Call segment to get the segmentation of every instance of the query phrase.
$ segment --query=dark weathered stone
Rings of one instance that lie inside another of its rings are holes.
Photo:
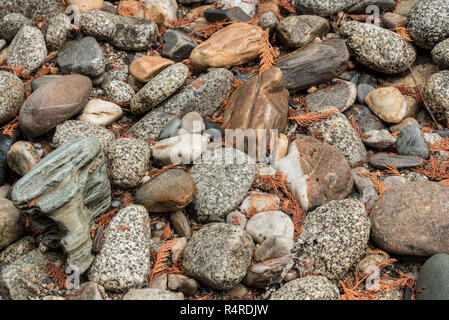
[[[283,73],[287,89],[294,91],[305,89],[311,86],[329,81],[341,74],[346,70],[349,59],[349,53],[343,40],[338,39],[334,39],[318,44],[312,45],[302,50],[279,61],[275,66],[281,69]]]
[[[357,126],[361,129],[364,134],[369,131],[374,130],[381,130],[386,128],[381,120],[375,116],[375,115],[367,106],[355,104],[345,111],[344,114],[348,119],[352,115],[357,124]]]
[[[192,51],[198,44],[194,40],[190,38],[184,33],[180,31],[172,30],[168,30],[164,36],[164,41],[165,43],[162,49],[162,55],[167,57],[175,61],[181,61],[185,59],[188,59]]]
[[[386,164],[387,165],[396,167],[397,169],[415,167],[423,165],[423,160],[421,157],[409,156],[382,154],[379,153],[372,156],[369,160],[370,165],[376,168],[381,169],[385,169]]]
[[[81,273],[88,269],[94,258],[91,252],[92,246],[92,240],[90,236],[90,223],[100,214],[109,208],[111,202],[110,185],[107,175],[104,157],[100,149],[100,143],[95,137],[83,138],[63,145],[47,156],[17,182],[12,191],[11,197],[15,206],[33,216],[42,216],[52,219],[64,233],[61,244],[68,255],[68,263],[78,267]]]
[[[449,254],[440,253],[434,255],[427,260],[422,267],[417,279],[416,292],[416,300],[449,300]]]
[[[12,136],[11,136],[7,134],[3,134],[3,132],[0,132],[0,185],[3,185],[6,181],[6,180],[8,173],[7,154],[13,144],[19,140],[20,134],[20,130],[17,129],[13,131]]]
[[[251,20],[251,16],[250,18],[239,6],[234,6],[234,7],[227,9],[222,10],[212,9],[208,9],[204,10],[204,16],[208,22],[212,22],[210,23],[221,21],[236,21],[247,22]]]

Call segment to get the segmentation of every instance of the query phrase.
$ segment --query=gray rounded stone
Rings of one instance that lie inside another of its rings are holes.
[[[364,206],[361,202],[355,199],[347,199],[338,201],[332,201],[324,205],[309,213],[303,223],[303,231],[298,237],[294,251],[299,251],[310,256],[313,261],[313,273],[316,275],[325,276],[331,280],[340,280],[359,258],[363,254],[369,238],[370,232],[370,222]]]
[[[424,158],[428,158],[429,154],[429,149],[424,139],[420,129],[416,126],[412,124],[407,126],[402,129],[398,135],[396,141],[396,149],[400,155],[418,156]]]
[[[368,94],[369,93],[375,89],[374,87],[368,84],[362,84],[364,83],[357,85],[357,101],[361,104],[365,105],[365,99]]]
[[[251,235],[256,243],[262,243],[266,240],[270,238],[285,237],[289,239],[293,239],[294,233],[294,227],[292,219],[288,215],[281,211],[267,211],[258,213],[248,220],[245,230]]]
[[[110,101],[117,103],[123,103],[130,102],[133,98],[135,94],[135,93],[131,86],[123,81],[113,80],[114,81],[110,81],[105,85],[104,89],[107,97]]]
[[[328,21],[321,17],[310,15],[306,15],[298,16],[292,15],[287,17],[277,24],[276,29],[277,34],[281,42],[288,47],[293,48],[298,48],[313,42],[318,37],[322,37],[328,33],[330,28]]]
[[[437,44],[433,49],[431,53],[433,59],[435,63],[444,69],[449,69],[449,39],[447,39]]]
[[[59,50],[66,40],[69,32],[70,20],[68,16],[64,14],[59,14],[51,19],[49,23],[45,37],[48,50]]]
[[[87,35],[92,36],[98,40],[108,40],[112,39],[115,33],[117,28],[115,23],[111,17],[109,13],[98,10],[92,10],[92,11],[80,14],[80,30]]]
[[[278,17],[276,15],[273,11],[267,11],[269,12],[265,12],[260,18],[258,24],[262,29],[270,29],[270,32],[274,30],[276,27],[279,21]]]
[[[151,155],[151,152],[149,147],[143,140],[130,138],[123,138],[121,139],[117,139],[111,142],[105,153],[108,167],[108,174],[112,184],[122,188],[132,188],[138,185],[142,177],[144,176],[148,166],[148,162]]]
[[[11,13],[6,15],[1,19],[0,24],[0,38],[1,38],[7,41],[12,41],[23,26],[31,25],[29,19],[18,13]]]
[[[332,81],[330,89],[323,89],[311,94],[306,95],[307,107],[310,111],[315,112],[321,112],[325,108],[333,107],[337,109],[341,112],[343,112],[353,105],[356,99],[357,91],[356,87],[353,83],[338,79]]]
[[[449,11],[449,2],[446,0],[423,0],[425,1],[420,1],[415,4],[410,11],[407,24],[407,29],[414,42],[419,46],[426,49],[432,49],[435,45],[449,36],[449,20],[447,14]]]
[[[274,293],[270,298],[270,300],[339,300],[340,294],[337,286],[325,277],[319,276],[309,276],[302,278],[296,279],[287,283]]]
[[[25,99],[24,86],[21,80],[16,76],[12,73],[5,71],[0,70],[0,124],[10,121],[19,111]]]
[[[329,16],[343,10],[349,8],[358,2],[360,0],[295,0],[294,2],[297,13],[310,14],[314,14],[325,17],[325,16]]]
[[[416,300],[449,300],[449,255],[444,253],[439,254],[436,254],[429,258],[424,264],[417,278]]]
[[[372,24],[363,23],[355,21],[350,21],[343,25],[340,35],[345,41],[352,55],[363,65],[377,71],[388,74],[396,74],[401,73],[407,70],[409,63],[411,66],[415,62],[417,55],[415,47],[410,43],[404,41],[399,34],[376,26]]]
[[[449,96],[449,71],[446,70],[439,73],[433,74],[428,80],[423,92],[424,98],[426,100],[427,104],[435,116],[437,121],[444,125],[446,125],[449,120],[449,101],[447,97]]]
[[[169,122],[169,123],[159,137],[159,140],[170,138],[175,131],[180,128],[182,122],[181,119],[177,118]]]
[[[23,70],[29,73],[36,70],[43,64],[47,54],[46,44],[42,33],[38,28],[30,26],[24,26],[17,34],[9,47],[7,55],[7,64],[11,67],[15,67],[24,66]]]
[[[187,275],[196,279],[209,287],[216,289],[230,289],[242,281],[246,274],[247,270],[251,263],[254,245],[250,235],[240,227],[224,223],[211,223],[206,225],[201,229],[193,234],[192,238],[188,243],[183,255],[183,266]]]
[[[189,70],[187,66],[181,63],[178,63],[166,68],[146,84],[134,97],[131,102],[131,111],[137,115],[146,113],[172,95],[183,85],[187,78],[189,73]]]
[[[165,43],[162,49],[162,55],[165,56],[174,61],[181,61],[189,58],[191,51],[199,44],[184,33],[180,31],[172,30],[167,30],[164,36],[164,41]]]

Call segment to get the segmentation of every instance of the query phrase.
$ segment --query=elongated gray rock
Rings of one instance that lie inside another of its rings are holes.
[[[0,3],[0,19],[4,16],[9,13],[19,13],[33,20],[40,18],[51,18],[59,13],[64,13],[64,6],[61,0],[16,0],[10,1],[6,0],[2,0]]]
[[[68,264],[79,268],[82,274],[90,266],[94,257],[91,252],[92,242],[90,235],[90,225],[94,218],[109,208],[111,202],[110,185],[107,175],[104,157],[100,149],[100,144],[97,138],[90,137],[83,139],[79,139],[63,145],[47,156],[17,182],[12,191],[11,197],[15,206],[31,216],[43,216],[51,219],[58,225],[60,230],[65,233],[61,240],[61,244],[68,256]]]
[[[286,88],[292,91],[302,90],[311,86],[329,81],[336,77],[345,71],[350,57],[345,42],[340,39],[334,39],[321,43],[312,45],[279,61],[275,66],[279,68],[283,72]]]
[[[171,121],[193,111],[200,113],[202,117],[210,115],[220,106],[231,89],[233,78],[231,72],[222,68],[218,68],[200,77],[184,88],[180,92],[164,102],[150,112],[132,127],[127,133],[131,136],[145,140],[149,138],[156,140]]]
[[[315,14],[321,16],[329,16],[338,12],[346,9],[356,4],[360,0],[296,0],[295,3],[296,12],[306,14]]]

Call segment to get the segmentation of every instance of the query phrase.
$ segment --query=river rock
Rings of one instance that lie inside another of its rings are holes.
[[[92,124],[105,127],[109,126],[117,120],[121,118],[123,113],[122,109],[117,105],[111,102],[100,99],[91,99],[86,105],[82,113],[78,118],[78,120]]]
[[[328,33],[330,28],[328,21],[321,17],[310,15],[305,15],[299,16],[291,15],[277,24],[276,30],[280,40],[285,46],[292,48],[298,48],[313,42],[318,37],[322,37]]]
[[[396,141],[396,139],[392,136],[388,130],[384,129],[380,130],[373,130],[367,131],[367,133],[368,137],[363,140],[364,144],[370,147],[381,150],[388,149],[395,145]]]
[[[185,134],[177,136],[166,139],[160,141],[152,147],[153,158],[165,164],[184,164],[197,163],[199,158],[207,148],[210,139],[207,136],[198,134]]]
[[[103,0],[67,0],[67,4],[77,6],[80,12],[86,12],[97,9],[101,9],[103,6]]]
[[[382,121],[366,106],[357,104],[355,104],[345,111],[344,115],[349,119],[352,115],[357,125],[357,127],[361,129],[363,134],[365,134],[371,130],[381,130],[386,128]]]
[[[201,134],[206,128],[203,120],[201,116],[198,112],[190,112],[183,116],[181,120],[181,128],[185,130],[189,133],[197,134]]]
[[[58,55],[57,62],[60,67],[63,74],[67,74],[76,73],[88,76],[94,78],[104,73],[105,69],[105,60],[103,50],[93,37],[85,37],[80,40],[72,42],[63,50]]]
[[[343,10],[347,9],[352,6],[358,2],[358,0],[336,0],[332,1],[312,0],[294,0],[295,7],[297,12],[305,14],[314,14],[325,17],[336,13]]]
[[[428,106],[431,110],[435,117],[441,124],[446,125],[449,120],[449,102],[447,98],[449,94],[449,71],[446,70],[441,72],[434,74],[430,77],[424,89],[423,94]]]
[[[19,175],[22,176],[32,169],[40,160],[40,158],[34,146],[30,142],[24,141],[18,141],[10,148],[7,154],[7,158],[8,166],[15,172]]]
[[[214,33],[207,41],[206,41],[197,46],[191,53],[190,58],[191,65],[196,69],[203,70],[212,67],[216,68],[227,67],[243,64],[251,61],[257,58],[262,47],[261,40],[263,30],[260,27],[244,23],[234,23]]]
[[[20,210],[17,209],[10,200],[6,199],[0,199],[0,250],[6,247],[21,237],[24,229],[23,221],[21,221],[21,215]]]
[[[241,8],[248,16],[252,18],[255,16],[256,12],[256,5],[258,5],[260,1],[260,0],[245,1],[243,0],[218,0],[218,4],[222,5],[226,8],[231,8],[236,6]]]
[[[444,69],[448,69],[449,67],[449,39],[445,39],[447,40],[441,42],[434,47],[431,53],[433,58],[434,62],[442,68]]]
[[[288,104],[288,91],[285,87],[284,79],[281,71],[277,68],[271,68],[255,76],[236,89],[229,99],[229,104],[223,116],[223,127],[227,129],[240,129],[244,131],[249,129],[258,130],[263,130],[262,133],[256,131],[258,145],[262,143],[262,134],[266,140],[269,134],[268,130],[274,129],[283,132],[287,124]],[[253,155],[256,151],[255,146],[248,144],[244,147],[246,151]]]
[[[413,45],[403,40],[399,34],[376,26],[372,24],[351,21],[344,24],[340,35],[345,41],[350,50],[352,55],[356,57],[357,61],[365,66],[380,72],[388,74],[397,74],[406,71],[409,65],[413,64],[417,55],[416,50]]]
[[[365,100],[369,108],[380,118],[384,121],[388,123],[400,123],[404,118],[407,114],[407,103],[404,97],[399,90],[394,87],[387,87],[383,88],[379,88],[369,92],[365,98]]]
[[[444,253],[436,254],[429,258],[424,264],[417,278],[416,290],[416,300],[445,300],[449,299],[449,255]]]
[[[353,183],[350,167],[343,154],[338,150],[328,144],[322,143],[311,137],[305,137],[303,138],[298,138],[290,145],[289,154],[276,164],[285,175],[288,183],[287,186],[299,202],[302,208],[307,211],[330,201],[343,199],[352,191]]]
[[[181,63],[177,63],[177,64],[167,67],[147,83],[134,97],[131,101],[131,110],[135,115],[145,114],[159,104],[172,95],[183,85],[187,78],[189,73],[188,67]]]
[[[267,12],[266,12],[260,17],[258,25],[264,30],[268,28],[270,30],[270,34],[274,31],[279,21],[278,17],[276,15],[273,11],[269,11]]]
[[[338,79],[334,79],[331,84],[331,87],[328,89],[323,89],[311,94],[307,94],[305,97],[307,104],[307,108],[312,112],[321,112],[326,106],[330,106],[337,109],[342,113],[354,104],[357,96],[357,90],[356,85],[352,83],[347,81]]]
[[[251,236],[244,230],[236,226],[224,223],[211,223],[206,225],[201,229],[193,234],[192,238],[188,243],[183,256],[183,266],[187,275],[196,279],[209,287],[216,289],[230,289],[242,281],[246,274],[251,262],[254,246]]]
[[[23,66],[23,71],[30,73],[38,69],[43,64],[47,54],[47,50],[44,38],[42,33],[38,28],[30,26],[24,26],[16,35],[8,48],[7,59],[7,65],[11,67],[16,67]]]
[[[108,130],[103,127],[92,124],[78,120],[68,120],[63,123],[57,126],[55,133],[53,137],[53,146],[58,147],[64,143],[67,143],[77,139],[89,137],[96,137],[100,143],[102,150],[106,150],[111,142],[115,139],[114,135],[112,131]]]
[[[267,239],[260,244],[256,246],[256,251],[255,249],[254,257],[257,262],[260,262],[268,260],[285,256],[290,254],[294,246],[294,242],[292,238],[284,237],[272,237]]]
[[[0,253],[0,270],[4,266],[13,262],[25,255],[36,248],[35,240],[32,236],[28,235],[21,238],[15,242],[4,248]]]
[[[113,15],[107,12],[98,10],[94,10],[87,13],[80,14],[79,19],[80,26],[80,30],[88,36],[92,36],[98,40],[109,40],[113,38],[115,33],[117,30],[116,20],[113,19]]]
[[[240,206],[240,211],[247,214],[251,211],[255,211],[257,213],[261,212],[274,210],[278,210],[280,205],[280,201],[279,197],[273,194],[266,193],[255,191],[251,191],[248,195],[242,202]]]
[[[343,73],[346,70],[349,59],[349,53],[344,41],[340,39],[334,39],[321,43],[312,45],[289,56],[277,62],[275,66],[282,70],[287,89],[291,91],[296,91],[308,88],[311,86],[329,81]]]
[[[23,15],[32,20],[35,20],[41,18],[51,18],[59,13],[64,13],[65,8],[62,2],[57,0],[16,0],[14,1],[4,1],[0,2],[0,18],[1,18],[10,13],[19,13]]]
[[[172,30],[167,30],[164,36],[164,41],[165,43],[162,49],[162,55],[167,57],[175,61],[180,61],[188,59],[193,49],[199,44],[195,41],[189,37],[184,33],[180,31]]]
[[[79,295],[67,296],[68,300],[91,300],[89,301],[96,300],[103,300],[102,292],[104,295],[104,288],[100,285],[96,283],[92,282],[86,282],[82,284],[81,285],[79,290],[80,294]]]
[[[220,106],[231,89],[233,80],[232,73],[225,69],[215,69],[199,77],[198,79],[182,89],[181,91],[164,102],[158,107],[151,111],[139,121],[132,126],[128,133],[132,136],[146,140],[150,138],[156,141],[162,132],[173,119],[180,118],[189,112],[195,111],[199,113],[204,117],[212,114]]]
[[[424,139],[420,129],[414,125],[408,125],[400,131],[397,137],[396,142],[396,149],[400,155],[418,156],[424,158],[428,158],[429,154],[429,149]]]
[[[423,165],[423,160],[421,157],[411,156],[396,155],[384,154],[378,154],[372,156],[369,160],[370,165],[376,168],[381,169],[385,169],[386,164],[387,165],[396,167],[398,169],[414,167],[421,166]]]
[[[3,185],[5,183],[8,176],[7,154],[13,144],[19,140],[21,133],[19,129],[16,129],[12,131],[12,135],[7,134],[9,133],[4,133],[0,130],[0,185]]]
[[[288,215],[281,211],[265,211],[257,214],[250,218],[247,223],[245,229],[252,237],[255,242],[261,244],[267,239],[272,238],[285,237],[289,239],[293,239],[294,233],[294,226],[292,220]]]
[[[70,25],[70,20],[68,16],[64,14],[59,14],[52,18],[49,23],[45,37],[46,43],[48,50],[59,50],[66,40],[69,33]]]
[[[178,6],[176,0],[144,0],[143,2],[145,5],[145,15],[146,19],[150,20],[158,24],[170,23],[177,18],[177,12]]]
[[[387,12],[385,13],[384,13],[382,18],[382,22],[387,29],[393,29],[397,27],[404,26],[406,25],[407,21],[407,17],[404,16],[396,13]]]
[[[150,241],[151,233],[150,222],[147,210],[143,206],[131,205],[117,212],[106,230],[104,244],[100,252],[96,257],[91,267],[88,272],[88,277],[90,281],[100,284],[107,290],[122,292],[126,292],[132,289],[136,289],[141,288],[148,283],[148,276],[150,269]]]
[[[79,139],[63,145],[45,157],[15,184],[11,194],[11,198],[15,206],[21,210],[33,216],[41,216],[50,218],[63,230],[68,231],[62,236],[61,244],[68,256],[68,264],[78,267],[82,273],[89,267],[95,257],[91,254],[92,240],[90,236],[90,223],[110,206],[111,200],[110,185],[107,175],[104,157],[100,149],[100,144],[96,138],[90,137],[83,139]]]
[[[226,9],[208,9],[204,10],[204,16],[207,21],[212,23],[216,22],[225,21],[232,21],[247,22],[252,19],[238,6]]]
[[[446,14],[449,10],[449,3],[444,0],[431,0],[429,1],[420,1],[413,6],[408,16],[407,29],[414,42],[419,46],[426,49],[432,49],[437,43],[446,39],[449,35],[449,22]]]
[[[153,288],[144,288],[142,289],[135,289],[130,291],[124,295],[123,300],[150,300],[154,301],[163,300],[184,300],[184,295],[179,292],[172,292],[168,290],[157,289]]]
[[[386,190],[382,197],[377,201],[370,215],[373,239],[379,247],[391,253],[407,255],[427,256],[438,253],[448,253],[447,247],[448,239],[444,229],[447,223],[449,196],[449,189],[445,186],[432,182],[411,182],[405,184],[401,184]]]
[[[139,81],[145,83],[149,81],[163,70],[169,66],[175,63],[171,60],[167,59],[157,56],[150,56],[144,55],[134,60],[133,60],[129,68],[129,72]]]
[[[245,197],[257,173],[257,167],[255,162],[249,156],[238,150],[229,148],[207,150],[202,156],[201,162],[193,166],[189,172],[195,183],[197,188],[197,193],[193,201],[193,209],[191,215],[200,222],[218,218],[222,221],[228,213],[236,209]]]
[[[182,209],[188,205],[193,200],[196,193],[196,187],[194,182],[188,173],[181,169],[173,169],[165,172],[156,177],[152,180],[148,182],[139,189],[136,194],[136,203],[144,205],[150,213],[155,213],[175,211]]]
[[[284,285],[271,296],[269,300],[339,300],[340,294],[337,286],[324,276],[309,276],[302,278],[293,280]]]
[[[27,99],[20,110],[20,126],[24,133],[31,137],[37,137],[47,132],[59,124],[75,115],[84,107],[88,100],[92,86],[91,80],[87,77],[80,75],[68,75],[62,77],[56,81],[52,81],[31,94]]]
[[[143,140],[131,138],[122,138],[111,141],[105,153],[105,156],[107,160],[108,174],[110,178],[111,184],[125,189],[132,188],[138,185],[141,179],[145,174],[151,154],[150,148]]]
[[[135,92],[129,84],[122,81],[116,80],[112,80],[114,81],[109,81],[104,87],[105,92],[108,99],[113,102],[118,103],[130,103],[130,102],[133,98],[135,96]]]
[[[0,38],[1,38],[7,41],[12,41],[21,28],[24,26],[30,25],[30,21],[20,13],[9,13],[3,17],[0,21]]]
[[[333,201],[326,204],[309,213],[303,223],[303,230],[298,237],[295,249],[310,256],[313,261],[313,272],[315,275],[324,276],[331,280],[340,280],[359,258],[363,253],[367,244],[370,234],[370,222],[365,209],[362,203],[355,199],[344,199],[346,200]]]
[[[328,118],[319,122],[315,122],[307,128],[309,133],[310,134],[319,129],[324,141],[334,147],[343,153],[349,164],[351,166],[366,160],[367,153],[364,145],[357,133],[352,126],[348,119],[341,113],[334,109],[323,109],[324,112],[332,110],[336,111]]]
[[[6,71],[0,71],[0,123],[4,123],[12,120],[19,111],[25,99],[24,86],[22,82],[18,77],[13,74]]]

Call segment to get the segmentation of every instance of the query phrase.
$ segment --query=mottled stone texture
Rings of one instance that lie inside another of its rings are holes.
[[[61,244],[68,255],[68,263],[78,267],[82,273],[89,267],[95,257],[91,254],[92,242],[90,235],[90,222],[109,207],[111,202],[110,185],[107,175],[104,157],[100,149],[100,145],[97,139],[93,137],[79,139],[63,145],[46,157],[16,183],[12,191],[11,197],[15,206],[32,216],[45,216],[53,220],[65,234],[61,240]]]
[[[297,0],[294,1],[296,10],[298,13],[311,14],[315,14],[321,16],[329,16],[340,11],[348,8],[357,3],[360,0]]]
[[[438,253],[449,253],[449,239],[448,235],[449,215],[449,188],[434,182],[412,182],[401,184],[387,190],[376,203],[370,215],[372,227],[372,238],[380,248],[392,253],[410,255],[426,256]]]
[[[436,118],[437,121],[444,125],[446,125],[449,120],[449,102],[448,98],[449,92],[449,71],[446,70],[439,73],[433,74],[428,80],[423,92],[424,98]]]
[[[59,13],[64,13],[64,7],[63,3],[59,0],[0,0],[0,19],[4,16],[9,13],[19,13],[33,20],[40,18],[51,18]]]
[[[271,296],[270,300],[339,300],[340,294],[337,286],[325,277],[319,276],[309,276],[302,278],[293,280],[284,285]]]
[[[212,223],[206,225],[194,234],[188,244],[184,252],[183,259],[183,264],[186,274],[200,281],[207,286],[217,289],[229,289],[240,283],[245,276],[251,261],[254,248],[254,244],[249,234],[241,228],[237,226],[223,223]]]

